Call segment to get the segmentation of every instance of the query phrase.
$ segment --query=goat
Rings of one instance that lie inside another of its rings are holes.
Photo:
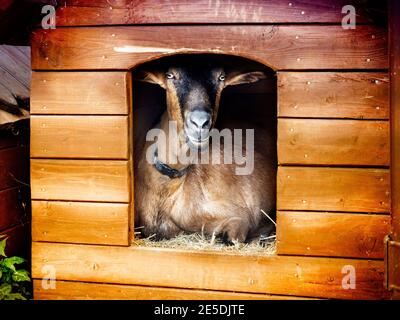
[[[166,101],[167,109],[162,115],[157,127],[167,134],[168,140],[165,154],[153,150],[153,163],[146,156],[150,149],[150,142],[146,142],[139,154],[135,182],[135,205],[140,222],[143,227],[142,232],[145,236],[155,235],[159,239],[167,239],[182,233],[201,233],[209,235],[222,235],[228,242],[237,241],[243,242],[260,227],[262,218],[261,209],[268,211],[275,210],[275,191],[276,177],[275,142],[262,129],[256,129],[254,155],[254,171],[248,175],[236,175],[234,164],[206,164],[173,162],[169,159],[170,154],[179,157],[191,150],[201,153],[213,147],[210,143],[210,130],[215,126],[222,90],[228,86],[255,82],[266,77],[261,71],[240,72],[228,70],[220,65],[214,65],[207,62],[200,63],[189,59],[182,59],[164,68],[142,71],[139,76],[139,80],[159,85],[166,90]],[[180,138],[170,133],[170,121],[175,121]],[[212,150],[224,154],[224,144],[217,150]],[[234,124],[228,124],[226,128],[235,129]],[[179,148],[170,147],[176,144]]]

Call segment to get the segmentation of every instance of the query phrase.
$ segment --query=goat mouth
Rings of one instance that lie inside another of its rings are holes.
[[[189,136],[187,136],[187,142],[190,148],[195,150],[199,150],[201,151],[207,149],[209,144],[209,136],[203,139],[195,139]]]

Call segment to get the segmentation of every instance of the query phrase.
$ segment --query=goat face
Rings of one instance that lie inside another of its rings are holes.
[[[161,70],[151,71],[145,71],[140,80],[152,83],[156,83],[165,89],[167,93],[167,106],[169,119],[177,122],[179,131],[185,134],[186,141],[189,147],[193,149],[200,150],[207,148],[210,134],[210,129],[214,126],[217,116],[221,94],[223,89],[228,86],[238,84],[255,82],[266,77],[263,72],[255,71],[251,72],[229,71],[220,66],[188,59],[182,59],[181,63],[175,63]]]
[[[194,149],[203,149],[207,147],[209,138],[209,132],[215,121],[218,109],[221,93],[224,86],[225,75],[222,68],[209,68],[187,67],[170,67],[165,74],[166,79],[167,97],[169,113],[174,118],[174,110],[180,110],[177,119],[172,119],[183,125],[186,140],[189,146]]]

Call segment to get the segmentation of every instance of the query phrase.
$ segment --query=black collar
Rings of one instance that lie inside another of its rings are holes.
[[[188,166],[183,169],[179,170],[172,168],[166,164],[161,162],[158,158],[158,149],[156,149],[154,153],[154,166],[158,172],[169,177],[170,179],[179,178],[186,174],[188,170],[189,166]]]

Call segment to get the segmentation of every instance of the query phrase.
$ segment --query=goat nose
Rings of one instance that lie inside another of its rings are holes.
[[[190,123],[194,125],[197,129],[209,129],[211,126],[211,114],[208,112],[204,111],[200,111],[196,110],[196,111],[191,112],[190,117]]]

